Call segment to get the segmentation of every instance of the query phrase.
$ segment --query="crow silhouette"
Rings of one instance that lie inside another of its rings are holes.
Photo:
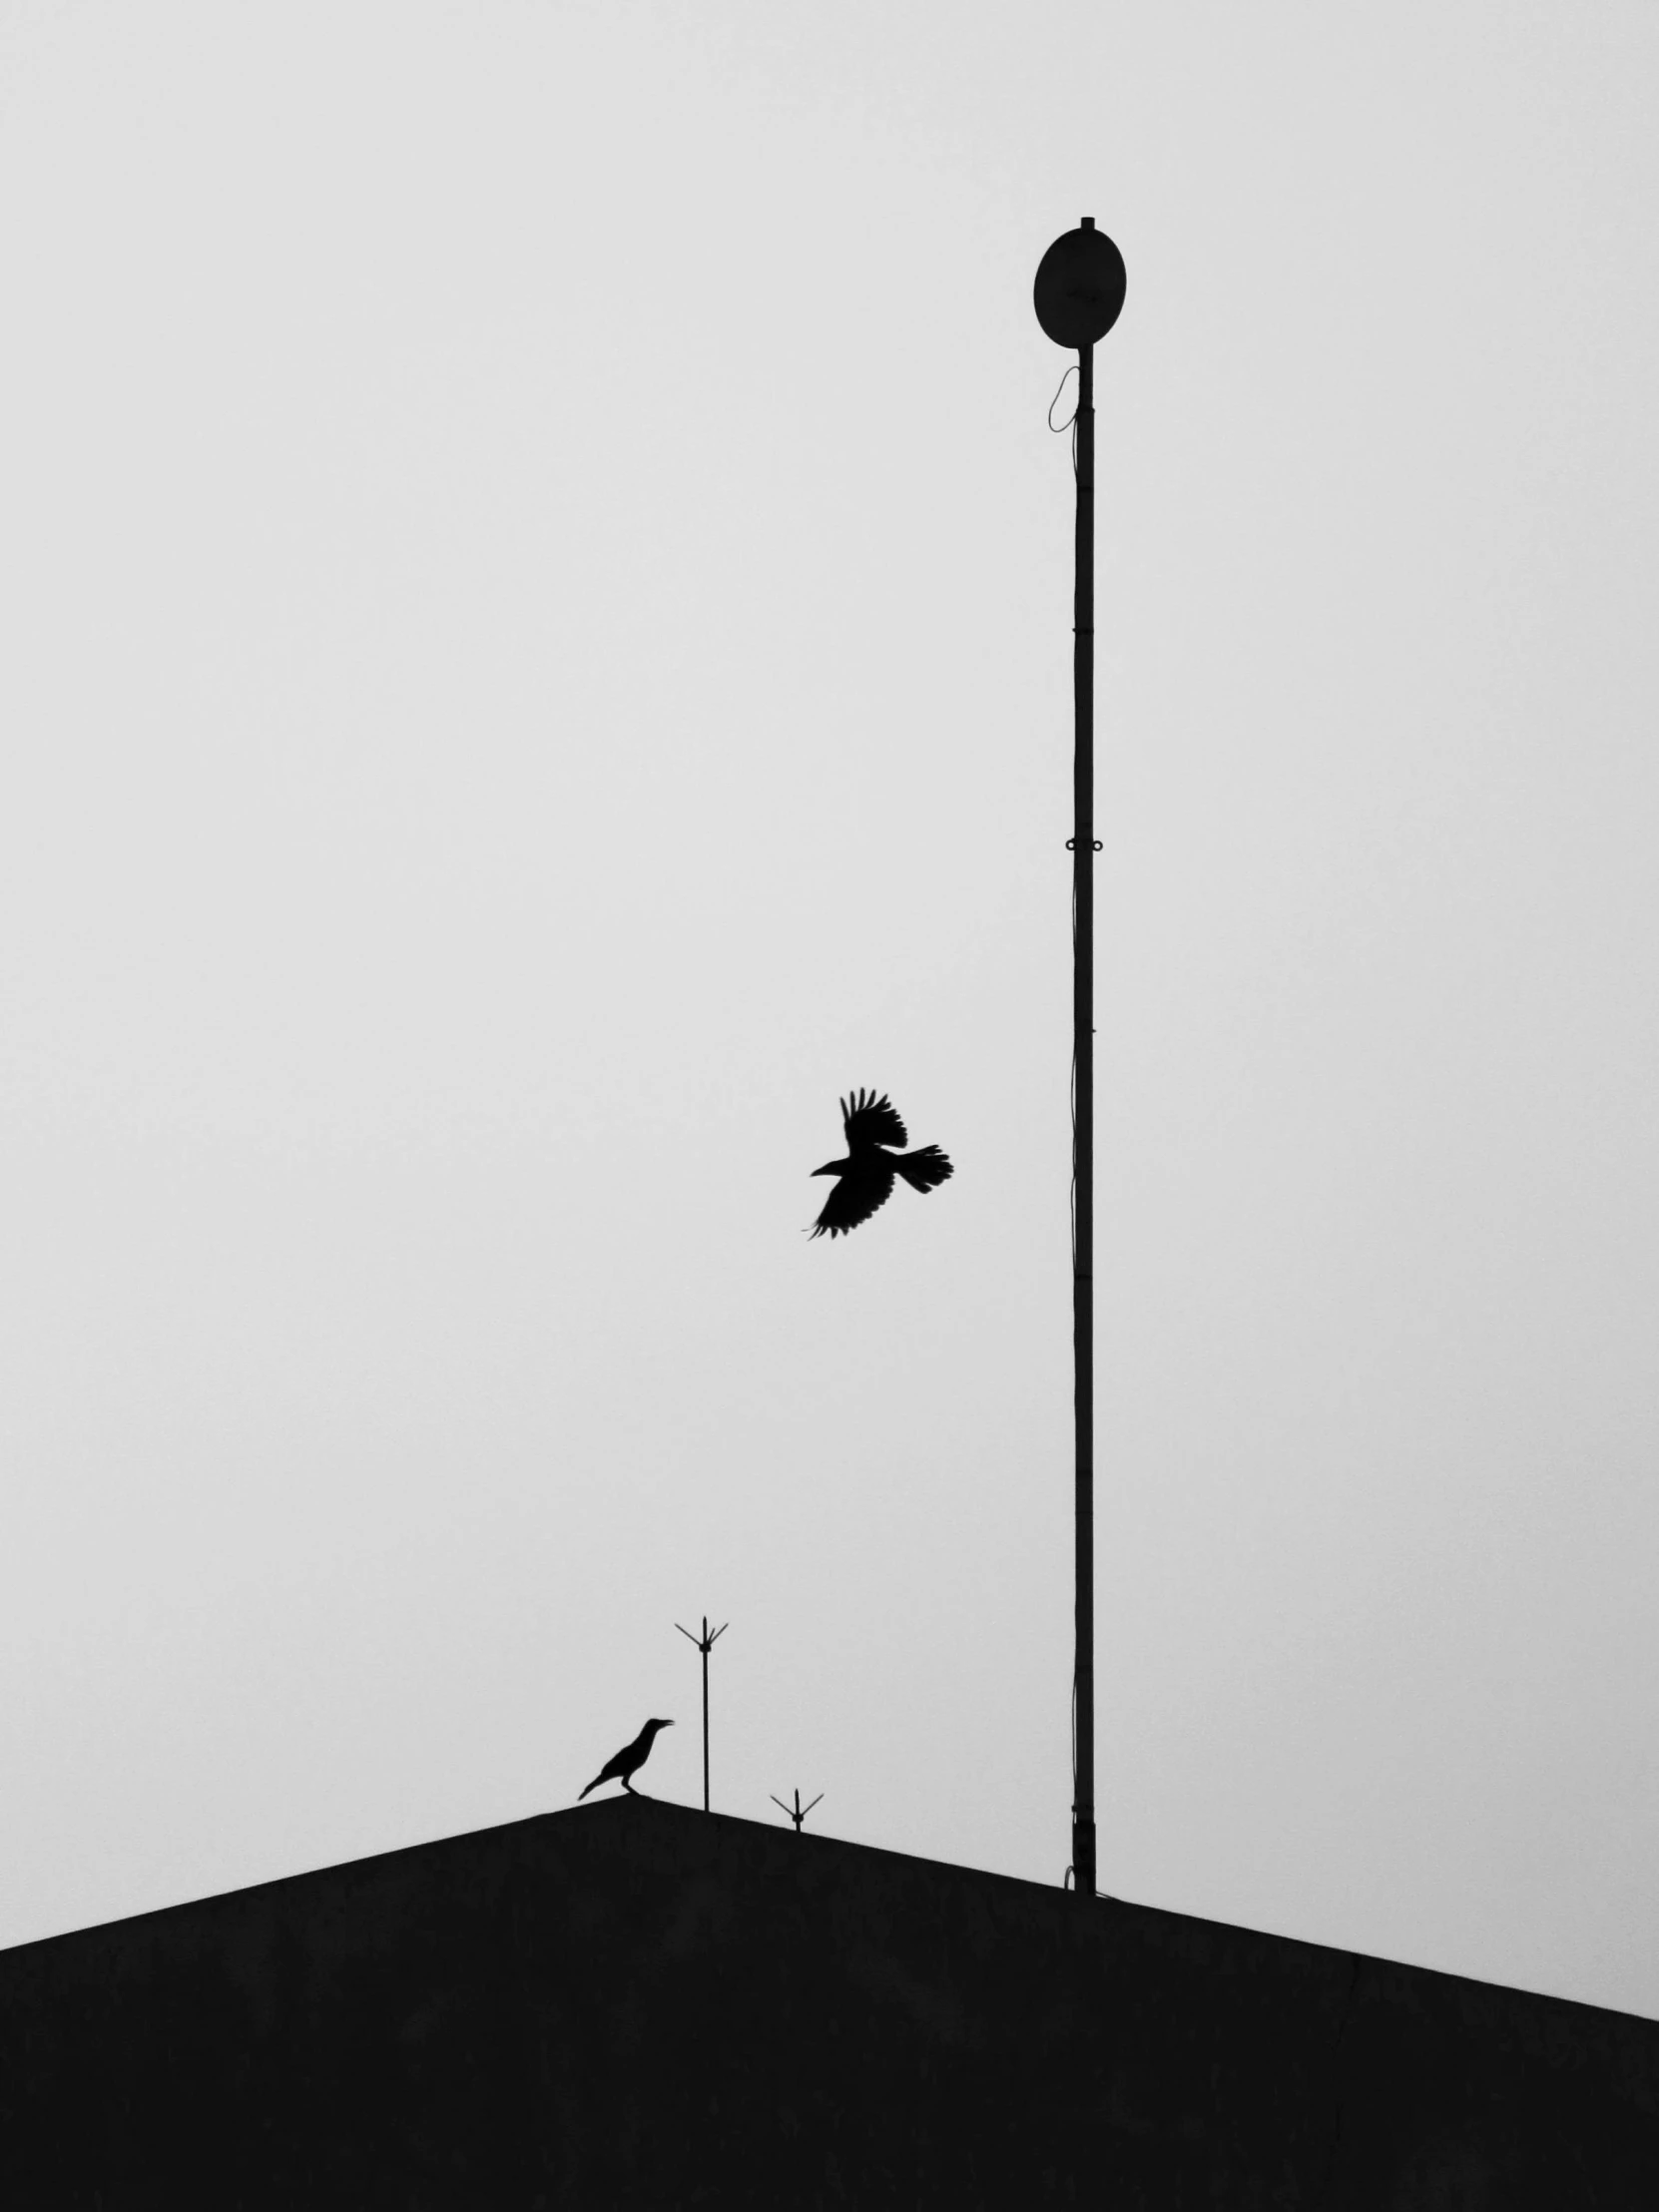
[[[580,1794],[582,1799],[608,1780],[619,1778],[625,1791],[633,1795],[630,1778],[643,1764],[651,1752],[656,1736],[661,1729],[674,1724],[672,1720],[649,1718],[637,1737],[607,1763],[600,1773]]]
[[[848,1154],[814,1171],[814,1176],[829,1175],[838,1178],[810,1235],[842,1236],[871,1216],[888,1198],[898,1175],[914,1189],[925,1194],[951,1176],[952,1164],[935,1144],[904,1155],[884,1148],[908,1143],[904,1124],[886,1096],[860,1090],[840,1102]]]

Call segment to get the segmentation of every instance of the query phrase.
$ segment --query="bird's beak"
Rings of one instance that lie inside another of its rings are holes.
[[[813,1177],[834,1174],[835,1170],[833,1164],[827,1164],[812,1172]]]

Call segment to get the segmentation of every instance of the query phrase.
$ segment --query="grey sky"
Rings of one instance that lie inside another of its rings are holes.
[[[1655,1730],[1659,1273],[1655,250],[1657,17],[1640,6],[1127,6],[163,5],[0,6],[0,352],[3,1102],[6,1941],[565,1804],[650,1712],[677,1715],[641,1783],[695,1801],[697,1658],[672,1624],[716,1618],[716,1805],[761,1820],[799,1783],[829,1833],[1058,1883],[1068,1854],[1067,822],[1070,472],[1043,416],[1065,363],[1030,314],[1036,259],[1087,212],[1123,247],[1130,299],[1100,358],[1100,1770],[1102,1887],[1140,1900],[1659,2015]],[[806,1241],[848,1087],[882,1087],[958,1175],[833,1246]]]

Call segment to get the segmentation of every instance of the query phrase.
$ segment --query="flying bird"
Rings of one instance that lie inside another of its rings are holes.
[[[838,1178],[810,1235],[842,1236],[871,1216],[886,1201],[899,1175],[917,1192],[927,1193],[952,1175],[952,1164],[935,1144],[907,1154],[882,1148],[908,1144],[905,1127],[887,1097],[861,1090],[840,1102],[848,1154],[812,1172]]]
[[[633,1795],[630,1778],[643,1764],[649,1755],[659,1730],[675,1724],[672,1720],[652,1718],[647,1720],[638,1736],[607,1763],[600,1773],[580,1794],[582,1800],[593,1790],[610,1779],[619,1779],[625,1791]]]

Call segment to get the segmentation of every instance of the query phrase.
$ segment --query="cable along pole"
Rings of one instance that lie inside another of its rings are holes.
[[[1073,856],[1073,1307],[1075,1449],[1075,1631],[1071,1880],[1079,1897],[1092,1901],[1097,1891],[1094,1754],[1093,1329],[1093,1036],[1094,836],[1093,742],[1094,612],[1094,452],[1093,347],[1115,324],[1125,299],[1126,271],[1117,247],[1085,216],[1080,227],[1059,237],[1041,260],[1033,288],[1038,323],[1053,341],[1078,353],[1079,380],[1075,430],[1076,501],[1074,625],[1074,831],[1069,843]]]

